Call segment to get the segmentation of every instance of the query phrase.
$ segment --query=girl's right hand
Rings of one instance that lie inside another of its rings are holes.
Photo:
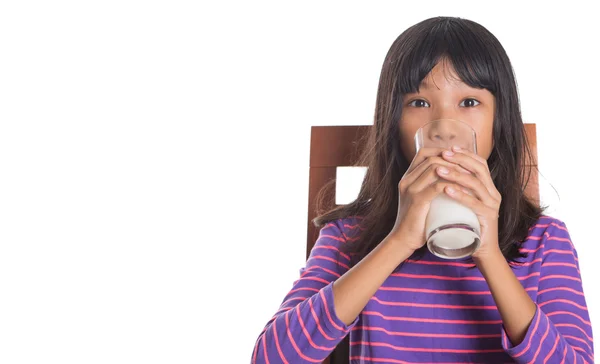
[[[450,186],[468,193],[465,189],[458,185],[442,179],[441,168],[454,169],[464,173],[472,173],[458,165],[447,161],[440,156],[445,149],[441,148],[422,148],[416,155],[398,185],[399,193],[398,209],[395,224],[386,239],[393,240],[414,252],[426,244],[425,224],[431,201],[437,196],[444,193],[444,188]]]

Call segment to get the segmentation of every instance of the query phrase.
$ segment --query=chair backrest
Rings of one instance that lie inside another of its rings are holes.
[[[366,167],[357,165],[358,158],[364,149],[367,134],[372,126],[366,125],[358,126],[312,126],[311,131],[310,154],[308,212],[308,227],[306,257],[308,257],[318,237],[319,231],[311,221],[316,217],[316,199],[319,192],[327,183],[331,182],[335,183],[337,167]],[[526,165],[526,174],[533,168],[528,184],[525,189],[527,195],[539,204],[539,192],[537,166],[537,150],[536,125],[532,123],[524,124],[527,138],[527,142],[532,153],[533,159],[530,164]],[[348,364],[348,342],[347,338],[338,346],[324,364]],[[325,196],[327,205],[334,206],[335,200],[335,184],[329,195]]]

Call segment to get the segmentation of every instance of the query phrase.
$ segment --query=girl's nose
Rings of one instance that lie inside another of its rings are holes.
[[[447,122],[442,121],[435,123],[435,126],[430,129],[429,138],[433,141],[439,141],[448,143],[452,141],[456,138],[457,134],[456,130],[452,127],[451,122],[445,121]]]

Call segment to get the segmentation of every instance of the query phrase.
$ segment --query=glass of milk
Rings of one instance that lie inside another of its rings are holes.
[[[473,211],[445,194],[441,194],[431,202],[429,213],[426,219],[426,231],[427,247],[432,254],[445,259],[458,259],[470,256],[480,247],[480,225],[477,217]],[[440,119],[428,123],[419,129],[415,135],[415,143],[417,152],[422,148],[442,148],[449,149],[455,145],[477,154],[476,145],[476,133],[469,125],[461,121],[452,119]]]

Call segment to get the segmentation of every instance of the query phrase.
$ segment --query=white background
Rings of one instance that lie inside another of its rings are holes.
[[[422,20],[437,15],[461,16],[481,23],[499,38],[511,58],[517,77],[525,122],[537,122],[542,198],[553,207],[549,213],[566,222],[579,253],[585,292],[593,322],[600,320],[600,287],[594,281],[600,272],[597,262],[596,172],[600,130],[597,13],[583,1],[551,2],[361,2],[274,2],[120,1],[5,1],[0,4],[0,363],[248,363],[256,336],[277,309],[305,260],[310,125],[371,124],[379,75],[386,52],[401,31]]]

